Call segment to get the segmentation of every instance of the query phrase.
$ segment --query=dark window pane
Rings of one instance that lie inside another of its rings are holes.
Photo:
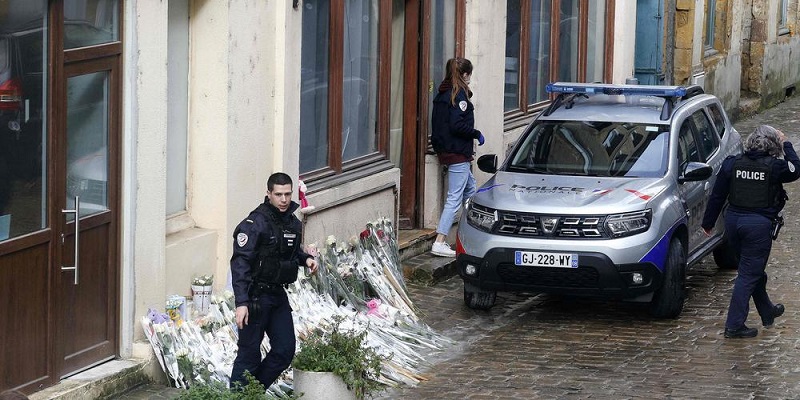
[[[505,75],[504,98],[504,111],[513,110],[519,108],[520,58],[521,28],[521,7],[520,0],[508,0],[507,5],[506,47],[505,56]]]
[[[546,85],[550,80],[550,60],[551,48],[550,44],[551,32],[551,26],[550,22],[551,12],[551,2],[548,0],[531,0],[530,40],[529,45],[528,71],[527,75],[528,81],[528,104],[532,104],[549,99],[545,90]]]
[[[572,82],[577,81],[578,73],[578,63],[579,15],[578,0],[562,0],[559,12],[559,45],[558,80],[563,81]]]
[[[428,106],[432,107],[433,99],[437,93],[439,85],[445,76],[445,65],[447,60],[455,56],[455,0],[432,0],[430,5],[431,9],[430,22],[430,58],[429,73],[430,73]],[[430,134],[430,120],[428,126],[428,137]],[[432,109],[429,108],[429,115]]]
[[[13,0],[6,2],[6,12],[0,16],[0,241],[36,231],[47,226],[45,209],[46,205],[46,169],[42,167],[46,161],[44,142],[46,79],[45,68],[47,51],[46,32],[46,0]]]
[[[64,25],[64,48],[67,49],[95,45],[119,40],[119,31],[118,10],[119,0],[64,0],[64,7],[65,18]]]
[[[301,78],[300,141],[300,172],[304,173],[324,167],[328,164],[328,93],[329,71],[329,29],[330,9],[329,0],[308,0],[303,2],[304,8],[302,18]]]
[[[378,58],[378,2],[370,0],[348,0],[345,7],[344,60],[342,139],[342,160],[346,161],[377,151],[377,80]]]

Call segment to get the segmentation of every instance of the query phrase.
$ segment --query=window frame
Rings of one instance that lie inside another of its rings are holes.
[[[346,1],[331,1],[329,18],[328,91],[327,115],[328,119],[327,130],[328,145],[326,166],[309,171],[300,171],[301,179],[307,183],[318,183],[323,180],[348,175],[348,180],[352,179],[349,174],[364,168],[363,175],[369,175],[375,172],[375,166],[383,169],[390,168],[388,145],[389,141],[391,72],[391,30],[392,4],[391,0],[379,0],[378,9],[377,83],[377,102],[375,134],[376,150],[343,162],[342,155],[343,98],[344,82],[344,35],[346,20],[345,12]],[[337,179],[331,184],[335,184],[341,179]]]
[[[787,35],[791,32],[788,27],[788,19],[789,15],[788,8],[788,0],[778,0],[778,5],[777,28],[777,32],[779,36],[783,35]]]
[[[705,11],[704,36],[703,40],[704,50],[706,56],[716,53],[715,43],[716,33],[716,12],[717,0],[705,0]]]
[[[505,123],[529,117],[544,108],[551,102],[552,98],[542,101],[528,104],[528,80],[529,66],[527,62],[529,55],[530,36],[531,0],[521,0],[520,11],[519,76],[517,84],[518,89],[518,107],[504,112]],[[578,50],[578,81],[586,81],[588,35],[589,13],[589,1],[597,0],[579,0]],[[561,0],[551,0],[550,25],[551,29],[550,40],[549,81],[558,81],[559,49],[559,32],[560,28],[559,11],[561,7]],[[606,4],[604,44],[604,52],[605,56],[603,76],[604,82],[612,82],[613,60],[613,41],[615,10],[616,0],[605,0]],[[507,9],[507,13],[512,11]]]

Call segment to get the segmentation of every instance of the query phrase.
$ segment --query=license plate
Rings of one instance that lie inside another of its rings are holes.
[[[515,251],[515,264],[519,266],[531,266],[552,267],[577,268],[579,256],[576,254],[540,252]]]

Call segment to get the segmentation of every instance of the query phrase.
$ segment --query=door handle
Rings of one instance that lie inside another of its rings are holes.
[[[74,266],[60,266],[62,271],[74,270],[74,285],[78,285],[79,279],[79,237],[80,205],[79,196],[75,196],[75,208],[70,210],[66,209],[62,209],[63,214],[75,214],[74,225]]]

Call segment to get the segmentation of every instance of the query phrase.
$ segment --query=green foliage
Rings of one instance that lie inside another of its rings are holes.
[[[178,400],[269,400],[278,398],[267,393],[263,385],[254,378],[247,370],[245,374],[248,384],[242,388],[238,383],[233,389],[228,389],[224,384],[215,381],[208,384],[194,384],[187,390],[179,395]],[[287,397],[285,396],[280,399],[295,399],[296,397]]]
[[[307,339],[303,341],[292,363],[294,369],[315,372],[332,372],[343,379],[346,385],[355,393],[357,398],[362,399],[367,395],[385,387],[375,379],[380,375],[383,357],[378,354],[375,349],[364,345],[367,331],[358,332],[339,329],[344,317],[336,316],[330,334],[316,329]]]

